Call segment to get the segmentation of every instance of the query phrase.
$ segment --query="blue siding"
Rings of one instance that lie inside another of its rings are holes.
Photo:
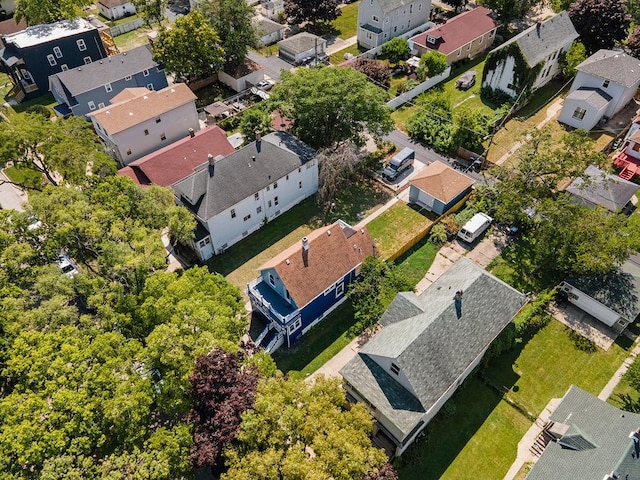
[[[472,190],[471,186],[461,192],[449,202],[444,206],[444,211],[437,213],[443,213],[447,211],[451,208],[457,203],[466,195]],[[436,202],[438,202],[437,199]]]

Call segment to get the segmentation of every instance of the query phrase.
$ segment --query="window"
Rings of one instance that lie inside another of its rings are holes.
[[[124,80],[126,81],[130,81],[132,78],[132,76],[130,75],[126,75],[128,76],[125,76]]]
[[[63,71],[67,71],[68,69],[68,68],[67,64],[62,64],[61,66],[61,70]]]
[[[482,35],[479,40],[479,44],[482,44],[484,36],[485,35]]]
[[[422,9],[422,3],[418,4],[418,11],[421,11]]]
[[[245,222],[249,220],[251,218],[251,214],[247,214],[249,215],[244,216],[243,221],[245,221]]]
[[[161,122],[161,118],[159,117],[158,116],[155,120],[155,123],[159,123]]]
[[[302,181],[299,181],[299,189],[302,189]]]
[[[301,173],[301,167],[298,168],[298,173]]]
[[[269,191],[270,191],[271,188],[270,185],[267,185],[266,190]]]
[[[278,187],[278,183],[276,182],[274,182],[273,187],[275,189],[279,188]]]
[[[344,283],[341,283],[336,286],[336,299],[344,294]]]
[[[254,198],[256,201],[259,200],[260,196],[259,197],[259,193],[255,193],[254,196]]]
[[[429,35],[427,37],[427,42],[431,44],[435,44],[436,40],[433,36]]]
[[[146,85],[146,86],[148,90],[152,91],[154,90],[154,86],[153,83],[150,83]]]
[[[161,141],[167,140],[166,139],[166,135],[165,133],[161,133],[160,136]]]
[[[277,206],[278,206],[279,202],[279,200],[277,196],[275,197],[274,198],[274,205]]]
[[[411,14],[413,10],[413,4],[411,4],[409,9],[409,13]]]
[[[88,104],[89,109],[91,110],[95,110],[96,108],[94,101],[89,101]]]
[[[302,324],[301,322],[301,318],[298,318],[293,324],[288,327],[288,332],[291,333],[300,328]]]
[[[393,363],[391,363],[391,367],[390,368],[391,372],[395,374],[396,375],[398,375],[400,370],[399,366]]]
[[[146,129],[144,131],[145,136],[149,135],[149,131],[150,130]]]
[[[471,48],[471,43],[469,43],[467,47],[468,52]]]
[[[236,216],[236,214],[235,209],[231,209],[230,214],[231,212],[231,218],[235,218]]]
[[[509,83],[507,86],[507,88],[511,90],[515,90],[516,88],[514,84],[513,83]]]
[[[605,80],[603,83],[603,88],[607,88],[609,86],[610,82],[610,80]]]
[[[143,76],[145,76],[145,77],[149,75],[149,71],[150,70],[147,69],[143,70]]]
[[[270,199],[268,202],[268,207],[271,208],[272,206],[272,202]]]
[[[461,54],[461,49],[462,48],[458,49],[457,54],[458,58]]]
[[[324,295],[326,296],[327,295],[334,289],[335,285],[332,284],[331,286],[324,291]]]
[[[375,15],[372,16],[372,21],[376,23],[380,22],[379,21],[379,18]]]
[[[385,23],[389,23],[389,17],[387,16],[384,21]]]
[[[211,241],[210,237],[206,237],[206,238],[202,240],[199,242],[199,246],[202,248],[211,243]]]
[[[576,119],[581,120],[583,119],[586,113],[586,111],[584,108],[580,107],[576,107],[576,108],[572,116],[572,117]]]
[[[394,33],[397,32],[397,26],[394,26]]]
[[[275,286],[275,280],[274,276],[270,273],[268,275],[269,283],[273,286]]]
[[[57,47],[53,47],[53,51],[56,58],[62,58],[63,55],[60,48],[56,46]]]
[[[289,179],[289,175],[287,174],[285,179],[286,179],[287,182]]]
[[[88,57],[84,57],[83,62],[84,60],[84,64],[91,64],[92,62],[92,60],[90,56],[86,56]]]
[[[105,104],[102,102],[101,101],[98,105],[98,108],[101,109],[105,107]]]
[[[85,51],[87,48],[84,40],[83,39],[79,39],[76,41],[79,51]]]
[[[132,153],[131,149],[129,147],[126,151],[127,155],[131,155]]]
[[[104,85],[106,92],[112,92],[112,87],[110,83],[108,83]]]
[[[54,56],[52,54],[48,54],[50,55],[47,55],[47,59],[51,67],[57,65],[57,61],[56,61]]]
[[[262,209],[261,205],[260,207],[259,205],[256,209],[256,213],[259,214],[261,213]]]

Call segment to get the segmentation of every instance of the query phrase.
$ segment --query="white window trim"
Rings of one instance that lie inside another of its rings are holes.
[[[108,83],[104,85],[106,92],[112,92],[112,88],[111,83]]]
[[[345,285],[344,287],[344,282],[342,282],[336,285],[336,298],[338,298],[344,295]]]
[[[56,66],[57,64],[57,62],[53,54],[48,54],[47,57],[48,62],[50,66]]]
[[[54,48],[53,46],[53,51],[56,58],[62,58],[63,55],[61,51],[60,47],[56,46]]]
[[[78,39],[76,42],[76,43],[78,47],[79,51],[86,51],[87,49],[84,39]]]
[[[88,102],[88,106],[90,110],[95,110],[96,108],[95,102],[92,100]]]

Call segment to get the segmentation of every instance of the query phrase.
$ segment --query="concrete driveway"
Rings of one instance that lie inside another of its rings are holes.
[[[400,151],[403,147],[408,147],[412,149],[416,152],[416,159],[426,165],[434,161],[438,160],[445,163],[449,163],[449,159],[418,142],[414,141],[403,132],[399,130],[394,130],[384,137],[384,140],[394,142]]]
[[[263,66],[265,74],[274,80],[279,81],[281,72],[283,70],[290,71],[293,67],[293,66],[275,55],[266,57],[257,53],[258,52],[248,51],[247,57],[251,60]]]
[[[27,195],[21,190],[9,183],[2,183],[8,180],[3,171],[0,171],[0,208],[5,209],[13,209],[19,211],[24,211],[23,205],[27,200]]]

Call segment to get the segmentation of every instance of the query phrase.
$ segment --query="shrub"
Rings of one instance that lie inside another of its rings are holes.
[[[448,418],[454,416],[456,413],[457,408],[455,402],[451,399],[449,399],[444,405],[440,411],[440,414],[441,412],[443,418]]]
[[[26,113],[42,115],[45,118],[51,118],[52,114],[52,110],[48,107],[43,105],[38,104],[27,107],[25,110]]]
[[[578,332],[566,326],[565,325],[565,329],[569,337],[573,342],[575,347],[579,350],[589,353],[594,353],[597,349],[595,343]]]
[[[508,104],[512,104],[514,99],[506,92],[500,89],[494,89],[488,86],[483,86],[480,91],[481,97],[495,104],[499,105]]]
[[[438,223],[432,227],[429,235],[429,239],[434,245],[441,246],[446,242],[448,238],[447,231],[445,227],[442,223]]]

